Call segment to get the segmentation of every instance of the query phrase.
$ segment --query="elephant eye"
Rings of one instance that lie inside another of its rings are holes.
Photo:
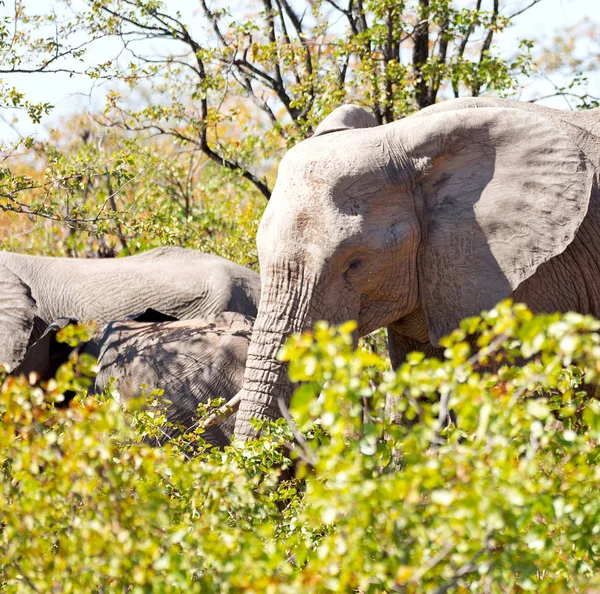
[[[344,278],[349,281],[349,276],[351,275],[361,268],[362,264],[362,260],[356,256],[348,263],[347,268],[344,274]]]
[[[352,260],[351,261],[348,266],[348,270],[354,270],[359,269],[362,263],[360,259],[361,258],[356,258]]]

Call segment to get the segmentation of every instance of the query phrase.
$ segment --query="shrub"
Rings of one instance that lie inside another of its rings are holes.
[[[600,322],[576,314],[535,316],[524,307],[502,304],[489,313],[466,321],[445,343],[445,359],[440,361],[415,354],[394,374],[376,353],[352,347],[352,322],[335,329],[321,323],[311,332],[290,339],[280,356],[290,361],[291,379],[304,382],[294,393],[291,426],[283,420],[264,427],[261,440],[221,451],[202,446],[201,428],[154,450],[140,443],[154,422],[145,411],[124,412],[112,398],[88,399],[77,375],[66,369],[43,391],[11,377],[4,382],[0,396],[4,424],[0,427],[0,581],[5,592],[434,592],[585,592],[598,585],[600,514],[600,404],[580,390],[582,379],[594,384],[600,367]],[[56,408],[51,402],[67,387],[82,393],[67,409]],[[384,406],[392,398],[405,421],[390,424]],[[456,423],[443,423],[447,407],[456,413]],[[474,354],[466,338],[475,332],[478,336]],[[295,478],[288,478],[290,459],[296,462]]]

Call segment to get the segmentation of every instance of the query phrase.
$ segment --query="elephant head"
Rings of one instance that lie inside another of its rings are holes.
[[[254,435],[249,419],[279,417],[279,398],[288,405],[292,390],[285,367],[275,357],[289,334],[309,328],[321,318],[335,324],[350,319],[358,320],[358,336],[408,318],[417,311],[423,312],[423,337],[434,345],[465,317],[491,307],[508,296],[543,263],[562,252],[572,240],[587,211],[593,174],[581,150],[561,127],[539,114],[498,107],[459,110],[409,118],[383,126],[373,126],[374,120],[358,107],[343,107],[324,120],[313,137],[292,148],[281,161],[274,192],[261,221],[257,237],[261,271],[262,294],[249,352],[241,403],[234,433],[243,440]]]

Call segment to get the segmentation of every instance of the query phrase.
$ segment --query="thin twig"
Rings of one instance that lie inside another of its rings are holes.
[[[241,402],[242,394],[242,389],[239,392],[207,418],[201,422],[198,422],[198,426],[204,429],[211,427],[228,418],[238,410]]]
[[[278,401],[278,405],[282,415],[287,422],[298,444],[301,448],[304,455],[303,458],[314,467],[318,462],[318,456],[309,447],[307,442],[302,434],[299,430],[295,422],[291,416],[283,398],[279,396]]]
[[[510,20],[519,15],[525,12],[543,0],[533,0],[529,5],[519,10],[506,18]]]

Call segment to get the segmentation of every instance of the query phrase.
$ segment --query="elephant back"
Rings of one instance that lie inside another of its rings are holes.
[[[0,304],[0,318],[6,313],[6,327],[19,327],[19,334],[6,332],[6,337],[17,336],[18,341],[5,358],[7,363],[18,364],[28,344],[38,339],[49,324],[58,319],[70,318],[85,322],[108,323],[148,308],[153,308],[178,319],[200,319],[205,316],[227,311],[235,311],[247,315],[255,315],[260,295],[260,276],[255,272],[218,256],[184,248],[162,247],[138,255],[108,259],[60,258],[0,252],[1,281],[5,287],[3,294],[7,295],[7,305]],[[41,323],[33,327],[35,316]]]
[[[248,347],[252,330],[253,318],[233,312],[226,312],[201,319],[166,322],[143,322],[128,320],[109,323],[99,342],[98,371],[94,391],[101,392],[107,385],[110,378],[114,378],[120,399],[124,402],[139,398],[156,400],[165,411],[168,421],[188,429],[194,425],[197,407],[219,397],[228,401],[241,389]],[[230,419],[208,429],[205,435],[206,440],[214,445],[227,445],[232,433],[234,420]],[[171,436],[178,432],[167,428],[165,433]],[[151,395],[156,389],[164,392]]]

